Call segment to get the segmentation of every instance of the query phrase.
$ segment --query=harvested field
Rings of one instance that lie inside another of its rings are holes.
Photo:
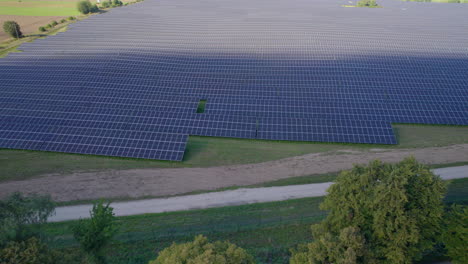
[[[53,21],[58,21],[67,17],[61,16],[28,16],[6,15],[0,15],[0,26],[6,21],[12,20],[17,22],[20,26],[22,31],[24,35],[36,34],[38,33],[38,29],[40,26],[44,26]],[[2,31],[0,33],[0,43],[11,38],[7,34]]]

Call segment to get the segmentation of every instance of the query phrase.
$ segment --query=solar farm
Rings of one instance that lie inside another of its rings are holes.
[[[94,16],[69,26],[67,32],[23,44],[18,48],[24,52],[11,54],[0,60],[0,148],[22,149],[178,161],[182,160],[189,135],[269,140],[380,144],[398,144],[391,123],[451,125],[468,125],[468,5],[437,5],[423,6],[417,2],[381,1],[385,8],[374,9],[341,7],[346,1],[314,0],[236,0],[147,0],[141,3]]]

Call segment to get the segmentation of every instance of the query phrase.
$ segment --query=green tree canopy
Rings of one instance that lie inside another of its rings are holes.
[[[113,210],[109,203],[105,205],[101,201],[94,204],[90,213],[91,219],[80,219],[79,221],[72,229],[75,239],[79,242],[82,249],[87,253],[91,260],[97,263],[105,263],[106,261],[102,251],[111,241],[118,230]]]
[[[468,206],[456,205],[452,205],[451,209],[448,213],[445,219],[444,231],[442,235],[442,240],[447,250],[447,254],[451,259],[454,264],[461,264],[468,263],[468,252],[467,248],[468,242]]]
[[[247,253],[244,249],[240,248],[235,245],[228,242],[224,242],[218,241],[213,243],[209,243],[207,238],[199,234],[194,241],[182,244],[173,244],[169,247],[161,251],[157,259],[149,262],[149,264],[213,264],[217,263],[230,264],[253,264],[254,260],[252,256]]]
[[[4,200],[0,201],[0,247],[10,241],[22,241],[34,236],[38,235],[40,226],[47,221],[48,217],[54,213],[55,209],[55,203],[51,200],[50,196],[31,195],[26,197],[19,193],[15,193]]]
[[[327,218],[321,223],[313,227],[314,242],[298,251],[294,251],[292,260],[300,259],[306,261],[292,263],[386,263],[392,264],[409,263],[420,258],[423,251],[431,249],[439,232],[443,213],[443,206],[442,199],[445,193],[445,186],[442,180],[431,172],[428,167],[418,163],[414,158],[408,158],[397,164],[388,164],[373,160],[368,166],[356,166],[351,170],[342,172],[328,190],[328,194],[321,205],[321,209],[330,211]]]
[[[3,25],[3,29],[5,33],[14,38],[21,38],[23,35],[20,29],[20,27],[18,23],[14,21],[5,21]]]
[[[60,256],[57,252],[52,251],[44,244],[40,242],[40,240],[35,237],[32,237],[25,241],[16,242],[16,241],[9,242],[6,247],[0,249],[0,263],[5,264],[18,264],[22,263],[27,264],[53,264],[57,263]]]

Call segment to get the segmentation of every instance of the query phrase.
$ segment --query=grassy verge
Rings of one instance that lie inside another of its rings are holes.
[[[382,149],[416,148],[451,145],[455,144],[468,143],[468,127],[450,126],[395,125],[394,127],[399,143],[398,145],[343,144],[332,144],[309,142],[296,142],[253,140],[226,138],[198,137],[190,137],[186,150],[183,162],[172,162],[152,160],[117,158],[98,156],[21,150],[14,150],[0,149],[0,181],[28,179],[43,174],[53,173],[64,174],[79,171],[97,171],[113,169],[117,170],[141,168],[199,167],[204,167],[264,162],[289,157],[313,153],[331,152],[335,154],[343,154],[342,150],[351,150],[366,151],[377,148]]]
[[[109,262],[117,264],[124,263],[147,263],[150,259],[155,258],[158,251],[174,242],[185,242],[191,240],[197,234],[205,234],[212,240],[228,240],[245,248],[254,255],[259,263],[287,263],[289,255],[288,249],[297,245],[311,240],[310,231],[310,225],[319,222],[326,216],[326,212],[319,210],[319,205],[323,198],[318,197],[267,203],[170,213],[151,214],[127,217],[119,217],[120,231],[115,243],[109,248],[107,254],[110,258]],[[45,226],[44,231],[49,240],[50,246],[69,252],[73,256],[69,263],[77,263],[81,257],[77,249],[77,245],[70,232],[70,227],[75,223],[73,221],[58,223],[52,223]],[[468,179],[460,179],[450,181],[446,203],[468,203]]]

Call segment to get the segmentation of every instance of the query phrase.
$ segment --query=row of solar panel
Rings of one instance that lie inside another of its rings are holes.
[[[93,129],[84,130],[76,127],[60,127],[25,124],[0,123],[0,148],[25,149],[88,154],[151,159],[172,160],[180,161],[183,157],[188,137],[184,135],[177,134],[139,133],[130,136],[128,131]]]

